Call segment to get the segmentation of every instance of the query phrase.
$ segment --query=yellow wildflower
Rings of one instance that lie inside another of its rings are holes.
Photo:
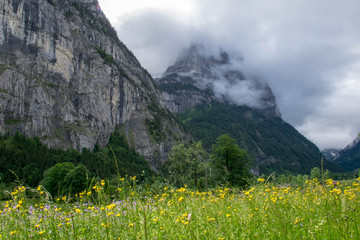
[[[108,204],[106,208],[110,210],[113,210],[111,209],[115,208],[116,205],[114,204],[109,204],[109,206]]]
[[[263,178],[258,178],[257,181],[260,182],[264,182],[266,180]]]

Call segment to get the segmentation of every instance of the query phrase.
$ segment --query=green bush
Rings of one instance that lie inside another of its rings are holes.
[[[83,191],[87,188],[90,181],[90,174],[88,170],[84,165],[80,164],[79,165],[69,171],[66,176],[64,180],[65,185],[64,192],[66,194],[74,194],[79,193]]]
[[[67,184],[66,182],[66,178],[67,176],[70,172],[71,171],[75,169],[75,165],[73,163],[67,162],[63,162],[65,163],[59,163],[45,171],[44,174],[44,178],[41,183],[46,190],[53,196],[57,196],[61,195],[65,193],[64,190]]]

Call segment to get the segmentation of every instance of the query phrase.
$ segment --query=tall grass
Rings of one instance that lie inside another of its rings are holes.
[[[59,197],[51,202],[47,200],[45,191],[40,187],[36,190],[38,195],[37,203],[33,205],[26,195],[26,189],[22,186],[15,188],[11,193],[12,200],[2,203],[0,214],[0,239],[360,239],[358,222],[360,218],[359,212],[360,200],[359,178],[350,183],[336,184],[331,180],[327,180],[325,184],[321,184],[315,180],[307,181],[304,187],[299,188],[287,186],[281,187],[268,184],[264,179],[259,179],[259,183],[244,191],[227,188],[220,188],[205,192],[194,191],[186,188],[175,189],[170,187],[164,187],[154,193],[150,186],[136,186],[136,177],[120,178],[116,189],[110,189],[109,183],[105,181],[98,182],[87,190],[71,198],[67,196]]]

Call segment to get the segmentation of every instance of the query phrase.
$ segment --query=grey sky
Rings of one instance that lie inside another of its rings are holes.
[[[261,76],[267,81],[275,93],[280,110],[284,119],[290,123],[321,148],[337,147],[342,148],[353,140],[360,130],[360,113],[359,109],[360,95],[360,1],[356,0],[242,0],[134,0],[130,1],[120,0],[99,0],[101,7],[118,32],[120,38],[134,53],[143,65],[155,76],[164,72],[168,66],[173,64],[179,51],[193,42],[204,42],[217,48],[221,46],[224,50],[238,52],[243,56],[248,69]]]

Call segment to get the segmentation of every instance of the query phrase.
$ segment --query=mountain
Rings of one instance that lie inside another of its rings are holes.
[[[116,33],[101,10],[96,0],[1,0],[0,6],[0,134],[20,132],[28,137],[38,136],[47,146],[59,148],[92,149],[95,145],[106,146],[112,132],[117,126],[133,148],[147,159],[153,168],[158,168],[165,160],[172,146],[177,140],[186,137],[173,116],[160,100],[160,91],[155,87],[152,77],[140,64],[136,58],[118,38]]]
[[[188,50],[183,52],[174,65],[168,68],[161,79],[157,79],[157,83],[162,93],[165,104],[173,113],[177,113],[182,112],[201,103],[207,102],[211,99],[214,98],[221,102],[228,101],[238,105],[246,105],[262,112],[267,115],[280,117],[280,113],[276,105],[276,101],[271,89],[264,80],[251,76],[246,76],[244,71],[240,71],[244,68],[242,59],[238,56],[230,56],[226,51],[220,51],[219,56],[209,55],[211,54],[205,46],[201,44],[192,44]]]
[[[338,164],[346,170],[351,171],[356,169],[360,169],[360,132],[357,137],[354,141],[339,152],[335,161]]]
[[[247,74],[246,65],[243,59],[235,54],[230,54],[222,50],[217,53],[201,44],[193,44],[190,48],[182,53],[174,65],[169,67],[161,78],[155,80],[162,93],[162,98],[165,104],[183,123],[196,140],[202,140],[205,147],[210,149],[216,138],[222,134],[227,133],[236,140],[239,145],[247,150],[255,159],[253,172],[256,174],[276,172],[307,173],[314,167],[320,167],[322,155],[318,148],[289,124],[282,120],[274,96],[270,87],[263,79]],[[334,171],[343,171],[338,166],[325,160],[325,168]]]
[[[321,151],[321,152],[327,160],[332,161],[336,160],[336,157],[337,159],[339,152],[342,150],[338,149],[334,149],[332,148],[330,149],[325,149]]]

